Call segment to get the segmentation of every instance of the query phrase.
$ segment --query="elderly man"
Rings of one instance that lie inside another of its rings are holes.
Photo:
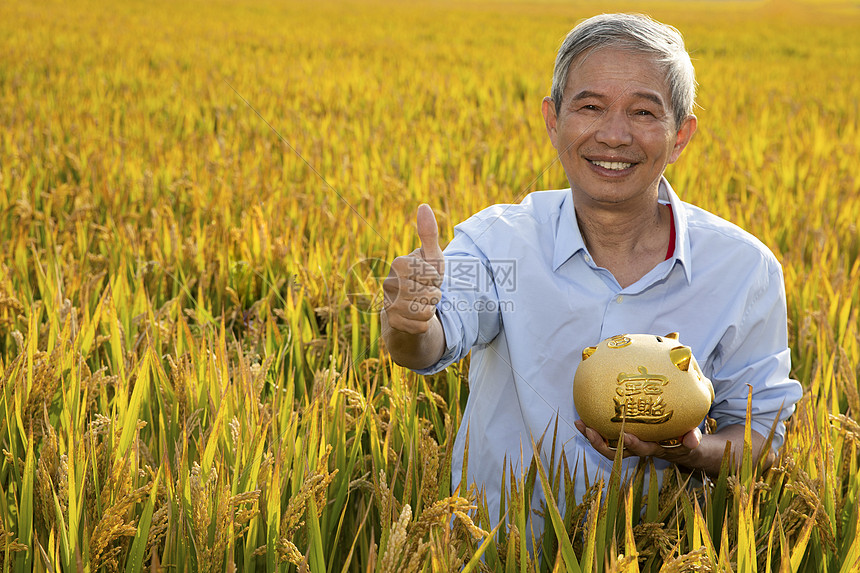
[[[490,206],[459,225],[443,255],[434,216],[427,204],[418,208],[418,230],[422,248],[395,260],[384,286],[383,332],[388,350],[398,363],[422,373],[438,372],[471,352],[470,393],[454,448],[453,483],[460,484],[464,449],[468,445],[467,481],[483,488],[493,517],[499,505],[503,472],[511,466],[518,475],[536,453],[547,464],[553,436],[572,468],[577,467],[576,496],[584,494],[586,467],[591,481],[610,472],[612,453],[603,437],[580,422],[572,398],[572,382],[583,348],[620,333],[680,333],[716,390],[710,416],[717,422],[717,432],[703,435],[700,427],[684,435],[682,447],[669,449],[626,435],[624,468],[629,471],[641,456],[652,456],[660,470],[672,463],[717,474],[727,443],[738,460],[742,451],[748,388],[752,388],[752,454],[772,457],[783,441],[785,420],[802,394],[799,384],[789,378],[790,358],[782,268],[767,247],[739,227],[680,200],[663,175],[667,166],[678,159],[696,131],[694,70],[678,31],[641,15],[600,15],[582,22],[569,33],[557,54],[551,94],[542,105],[547,131],[567,176],[570,189],[530,193],[521,204]],[[532,452],[531,442],[543,436],[545,452]],[[771,429],[775,428],[771,452],[762,452]]]

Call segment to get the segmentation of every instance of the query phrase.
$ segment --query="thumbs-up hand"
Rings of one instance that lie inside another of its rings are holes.
[[[394,259],[388,276],[383,283],[384,303],[384,318],[391,329],[414,335],[428,333],[435,318],[436,305],[441,299],[440,289],[444,272],[444,256],[439,245],[438,226],[432,208],[425,203],[418,207],[417,218],[417,226],[421,247],[409,254]]]
[[[421,242],[420,255],[425,261],[435,268],[440,277],[444,275],[444,256],[441,248],[439,244],[438,227],[436,219],[431,207],[427,204],[423,204],[418,207],[417,216],[417,231]]]

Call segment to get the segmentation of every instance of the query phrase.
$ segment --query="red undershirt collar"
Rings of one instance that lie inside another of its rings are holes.
[[[676,234],[673,211],[671,204],[665,205],[669,208],[670,222],[670,232],[669,243],[666,255],[665,260],[669,260],[673,255],[675,250]]]

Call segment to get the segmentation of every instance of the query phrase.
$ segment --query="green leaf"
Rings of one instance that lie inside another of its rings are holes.
[[[726,515],[726,510],[728,490],[728,478],[731,472],[731,443],[727,442],[725,446],[719,475],[711,495],[711,501],[707,509],[710,517],[709,521],[712,525],[710,532],[712,537],[716,542],[716,547],[719,552],[721,546],[721,537],[720,533],[723,529],[724,519]]]
[[[746,418],[744,432],[744,438],[743,451],[740,480],[743,485],[751,491],[754,479],[753,470],[751,429],[752,417],[751,411],[752,405],[752,386],[747,384],[748,390],[746,413]]]
[[[201,461],[201,478],[206,479],[209,477],[216,451],[218,445],[222,434],[227,407],[227,400],[220,400],[217,410],[214,422],[211,427]]]
[[[159,470],[151,486],[151,490],[149,498],[138,523],[138,529],[133,541],[126,563],[126,573],[135,573],[142,569],[143,561],[147,543],[155,503],[157,499],[158,489],[158,484],[161,477],[164,466],[159,466]]]
[[[657,472],[653,460],[649,460],[649,488],[646,512],[646,522],[650,523],[654,523],[658,520],[659,512],[658,504],[659,500],[659,488]]]
[[[586,530],[586,537],[584,545],[584,551],[581,562],[584,571],[589,573],[594,570],[595,560],[595,550],[597,542],[598,529],[598,525],[600,518],[600,511],[603,488],[602,483],[588,511],[588,516]],[[603,558],[599,554],[597,558]]]
[[[320,518],[313,495],[308,498],[307,511],[307,528],[309,547],[309,564],[311,571],[315,571],[322,572],[326,571],[322,537],[319,524]]]
[[[280,475],[280,461],[276,460],[270,471],[271,475],[267,489],[268,498],[266,515],[267,521],[267,544],[266,561],[267,571],[271,573],[277,569],[277,560],[276,545],[280,537],[281,498],[280,491],[281,484]]]
[[[60,544],[60,556],[64,570],[71,570],[69,537],[61,507],[52,482],[51,485],[52,500],[54,505],[55,514],[56,528],[59,532]]]
[[[806,553],[806,548],[808,543],[814,526],[816,522],[816,515],[820,509],[816,509],[807,519],[799,537],[794,541],[791,553],[791,571],[798,571],[802,561]]]
[[[579,573],[582,571],[575,555],[571,542],[555,501],[550,484],[540,459],[539,451],[532,438],[532,448],[535,453],[533,457],[544,493],[547,509],[550,515],[551,521],[565,565],[567,569],[568,573]]]
[[[860,530],[860,510],[855,505],[854,510],[853,530],[855,533],[852,537],[846,537],[852,539],[851,544],[843,558],[840,573],[851,573],[860,570],[860,536],[857,536],[856,531]]]
[[[18,541],[26,545],[30,548],[27,552],[25,558],[16,560],[15,565],[15,573],[24,573],[30,571],[33,558],[33,513],[34,509],[33,504],[35,465],[32,434],[28,434],[27,447],[22,486],[18,509],[19,518],[17,532]]]
[[[149,386],[149,376],[150,352],[146,352],[141,362],[138,367],[138,373],[131,399],[128,405],[128,408],[123,418],[123,425],[117,455],[118,458],[123,458],[128,450],[137,432],[137,423],[141,405],[144,394],[148,394]]]
[[[490,533],[490,534],[481,544],[465,567],[462,569],[461,573],[469,573],[478,566],[485,551],[491,546],[495,546],[495,537],[499,529],[505,521],[501,521]]]

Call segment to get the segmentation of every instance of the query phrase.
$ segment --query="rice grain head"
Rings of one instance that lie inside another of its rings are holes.
[[[381,573],[394,573],[398,571],[398,567],[404,555],[405,546],[407,541],[407,529],[412,517],[412,512],[409,504],[405,504],[401,513],[397,521],[391,529],[385,553],[381,562]]]

